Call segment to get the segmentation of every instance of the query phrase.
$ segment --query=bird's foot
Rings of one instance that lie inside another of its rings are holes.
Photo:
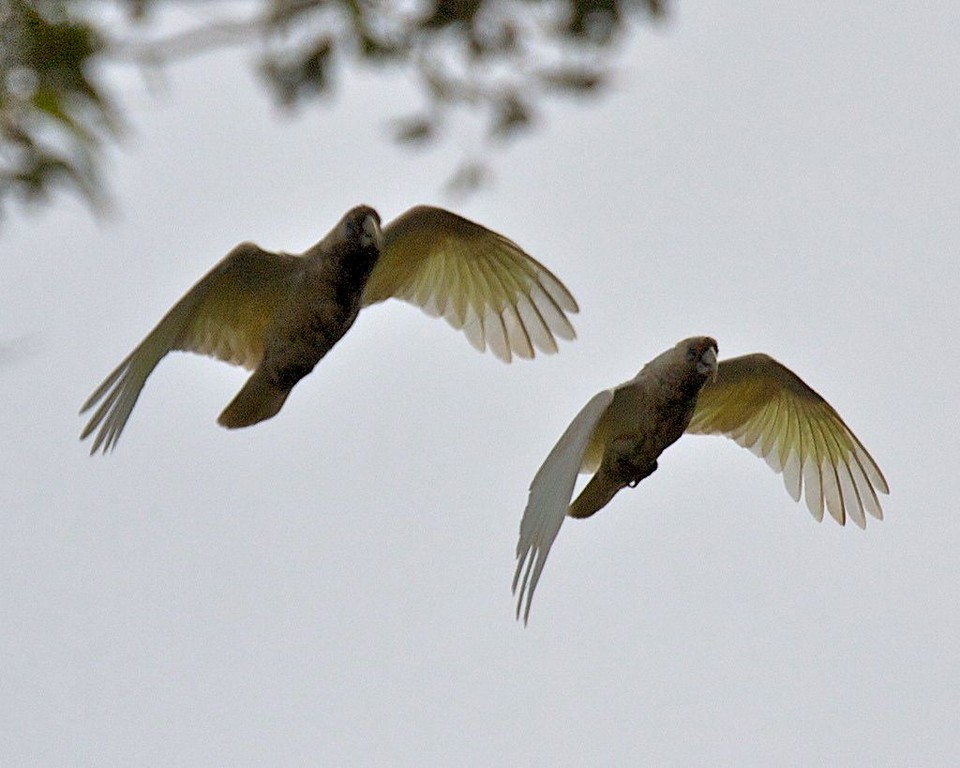
[[[620,456],[616,461],[614,465],[614,473],[623,485],[632,488],[636,487],[641,481],[652,474],[658,467],[656,460],[651,464],[637,464],[633,462],[626,456]]]

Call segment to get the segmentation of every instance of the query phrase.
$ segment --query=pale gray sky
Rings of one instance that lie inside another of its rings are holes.
[[[171,68],[167,92],[152,96],[134,75],[120,77],[133,130],[109,167],[119,215],[99,224],[66,195],[38,214],[13,213],[0,230],[0,343],[27,338],[30,354],[3,360],[0,505],[0,765],[185,765],[946,765],[960,752],[960,579],[960,518],[952,489],[959,463],[956,330],[960,316],[960,18],[953,4],[704,3],[684,0],[664,27],[642,31],[621,60],[617,89],[601,102],[552,106],[542,132],[494,157],[496,183],[460,204],[440,196],[457,151],[410,155],[384,140],[384,121],[406,111],[415,95],[396,81],[350,78],[329,107],[280,121],[242,55],[226,52]],[[577,340],[555,356],[508,366],[473,351],[460,334],[399,301],[365,310],[353,330],[296,390],[277,418],[251,429],[227,433],[214,420],[245,378],[245,372],[196,356],[172,355],[152,375],[114,455],[92,458],[78,441],[80,403],[187,288],[240,239],[297,252],[322,237],[348,207],[361,201],[390,219],[418,202],[445,204],[511,237],[558,274],[581,302]],[[703,332],[718,338],[721,357],[764,350],[791,367],[835,406],[878,461],[891,485],[885,521],[860,529],[815,522],[762,461],[721,437],[686,438],[661,457],[661,470],[588,521],[566,524],[549,559],[527,629],[513,620],[513,549],[530,479],[567,423],[596,390],[624,380],[678,339]]]

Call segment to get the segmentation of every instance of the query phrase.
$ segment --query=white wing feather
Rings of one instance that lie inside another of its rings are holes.
[[[596,426],[614,398],[614,390],[604,390],[593,397],[576,416],[549,454],[532,481],[527,504],[521,522],[516,554],[518,560],[513,583],[513,593],[518,594],[517,618],[523,609],[524,624],[528,619],[532,598],[549,552],[567,513],[580,467]]]

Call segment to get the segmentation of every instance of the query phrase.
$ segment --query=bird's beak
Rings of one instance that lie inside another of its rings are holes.
[[[701,374],[708,374],[712,379],[716,376],[718,365],[716,350],[712,347],[708,347],[701,355],[697,363],[697,371]]]
[[[361,239],[362,246],[367,246],[374,243],[378,249],[381,249],[383,240],[381,228],[375,217],[371,215],[367,215],[364,219],[362,226],[363,232]]]

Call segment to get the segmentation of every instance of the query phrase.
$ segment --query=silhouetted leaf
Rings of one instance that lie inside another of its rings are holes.
[[[333,50],[333,41],[329,38],[323,38],[305,51],[300,52],[283,60],[272,58],[263,62],[261,70],[273,87],[276,95],[285,106],[292,106],[307,96],[326,92],[330,85],[329,78],[330,61]]]
[[[539,72],[537,77],[545,86],[562,91],[581,93],[594,92],[607,83],[607,74],[593,69],[570,67],[543,71]]]
[[[491,135],[500,138],[512,137],[521,131],[529,128],[534,120],[529,107],[516,93],[510,92],[500,97],[494,105],[495,111],[490,130]]]
[[[489,177],[489,172],[485,164],[478,161],[468,161],[458,168],[444,186],[447,193],[457,196],[464,196],[473,192],[484,184]]]
[[[437,127],[433,119],[426,116],[418,116],[394,121],[393,128],[393,137],[395,141],[406,144],[419,145],[425,144],[434,138]]]
[[[459,22],[469,25],[472,21],[483,4],[483,0],[436,0],[431,15],[421,22],[420,26],[425,29],[446,27]]]

